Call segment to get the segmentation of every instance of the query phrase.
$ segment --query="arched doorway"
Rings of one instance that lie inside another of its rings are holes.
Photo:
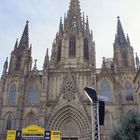
[[[61,132],[61,136],[62,140],[79,140],[84,138],[85,140],[90,138],[91,136],[90,130],[90,125],[89,121],[84,114],[83,111],[81,111],[74,107],[70,105],[69,105],[62,107],[63,108],[57,110],[54,114],[55,115],[51,116],[46,127],[46,130],[60,130]]]

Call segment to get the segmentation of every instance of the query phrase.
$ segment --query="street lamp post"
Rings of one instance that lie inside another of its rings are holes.
[[[91,102],[91,113],[92,127],[92,140],[100,140],[100,130],[99,126],[100,128],[99,115],[100,115],[99,112],[99,104],[100,100],[104,101],[104,97],[99,97],[94,89],[95,88],[89,87],[85,87],[84,90],[87,96]],[[93,123],[95,123],[95,127],[93,129]],[[94,113],[93,110],[93,105],[94,107]],[[94,129],[95,131],[95,132],[93,131]]]

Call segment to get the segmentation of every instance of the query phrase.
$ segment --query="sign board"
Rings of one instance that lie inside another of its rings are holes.
[[[42,135],[44,136],[45,129],[40,127],[36,125],[31,125],[27,127],[22,129],[22,135],[39,135],[37,136]]]
[[[21,137],[22,134],[22,131],[16,131],[16,140],[21,140],[22,135]]]
[[[61,140],[61,134],[60,130],[52,130],[51,133],[51,140]]]
[[[50,134],[51,136],[50,131],[45,131],[44,139],[46,140],[50,140]]]
[[[15,140],[16,138],[16,130],[8,130],[7,133],[7,140]]]

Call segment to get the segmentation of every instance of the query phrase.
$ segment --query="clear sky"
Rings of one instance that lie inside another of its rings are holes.
[[[52,43],[55,37],[55,35],[58,30],[60,17],[64,17],[64,13],[68,11],[70,0],[0,0],[0,60],[0,75],[2,72],[3,64],[7,56],[10,60],[10,54],[14,47],[15,42],[17,38],[21,38],[22,33],[27,20],[29,20],[29,24],[30,44],[32,44],[32,55],[33,59],[38,59],[37,66],[38,64],[38,69],[42,69],[44,59],[45,55],[46,49],[49,48],[49,55],[51,52]],[[85,15],[89,15],[89,21],[90,27],[93,31],[93,37],[96,43],[96,51],[97,67],[101,67],[102,57],[111,58],[113,57],[113,44],[116,32],[117,16],[120,16],[120,18],[125,34],[129,33],[130,40],[135,52],[137,52],[140,57],[140,0],[80,0],[81,12],[85,12]]]

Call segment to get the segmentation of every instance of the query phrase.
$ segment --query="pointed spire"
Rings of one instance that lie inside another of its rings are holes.
[[[14,49],[16,49],[18,46],[18,38],[17,38]]]
[[[30,44],[30,51],[32,51],[32,44]]]
[[[88,16],[87,15],[86,24],[86,32],[87,34],[90,33],[89,26]]]
[[[8,57],[7,57],[3,67],[3,75],[5,75],[7,71],[8,67]]]
[[[48,70],[49,64],[49,58],[48,49],[47,47],[46,54],[44,62],[44,66],[43,67],[44,71]]]
[[[46,51],[45,61],[48,61],[49,57],[48,52],[48,47]]]
[[[81,15],[80,4],[79,0],[71,0],[69,10],[69,15],[72,15],[77,16],[81,18]]]
[[[130,39],[129,40],[129,35],[127,33],[127,43],[130,47],[131,46]]]
[[[85,29],[85,16],[83,11],[83,29]]]
[[[83,25],[85,22],[85,15],[83,11]]]
[[[59,35],[63,35],[63,27],[62,20],[62,16],[60,19],[59,31]]]
[[[29,29],[28,25],[29,21],[26,21],[26,25],[23,32],[19,45],[19,47],[23,48],[27,48],[29,45]]]
[[[82,26],[81,13],[80,6],[79,2],[80,4],[79,0],[71,0],[69,9],[67,17],[69,22],[69,26],[70,28],[74,27],[75,28],[79,28],[79,30]]]
[[[118,15],[117,19],[118,17],[117,26],[117,32],[115,40],[115,44],[116,43],[120,45],[127,45],[127,44],[124,32],[121,24],[120,18]]]

